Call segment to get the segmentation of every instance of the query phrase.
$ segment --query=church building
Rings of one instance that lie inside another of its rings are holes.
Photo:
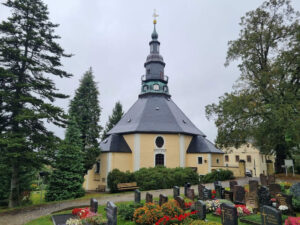
[[[85,177],[84,188],[87,190],[95,190],[100,186],[107,185],[107,176],[109,172],[116,168],[122,171],[128,171],[132,172],[144,167],[154,167],[158,165],[162,165],[169,168],[184,167],[192,167],[201,175],[211,172],[213,167],[220,167],[224,166],[224,153],[218,149],[208,140],[203,132],[199,130],[175,103],[172,99],[168,85],[168,78],[164,73],[165,63],[159,51],[160,44],[156,30],[156,20],[154,20],[154,28],[149,45],[150,45],[150,52],[144,64],[145,72],[141,79],[141,91],[137,100],[116,125],[108,132],[109,136],[101,144],[101,154],[97,163],[88,173]]]

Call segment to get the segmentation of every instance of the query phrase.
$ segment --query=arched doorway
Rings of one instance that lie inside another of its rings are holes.
[[[155,157],[155,166],[159,166],[160,165],[164,166],[164,154],[156,154]]]

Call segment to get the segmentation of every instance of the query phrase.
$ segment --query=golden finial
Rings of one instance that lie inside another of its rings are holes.
[[[154,8],[153,19],[154,17],[153,24],[156,24],[157,22],[156,18],[159,16],[156,12],[156,8],[155,10]]]

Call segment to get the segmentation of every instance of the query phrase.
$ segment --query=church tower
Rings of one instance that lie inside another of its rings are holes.
[[[141,79],[141,91],[136,102],[132,106],[123,116],[119,122],[108,132],[108,137],[100,144],[101,150],[99,161],[93,170],[90,170],[86,176],[84,186],[86,190],[94,190],[100,185],[106,185],[108,173],[116,168],[122,171],[136,171],[144,167],[153,167],[159,165],[171,168],[182,167],[191,167],[198,171],[198,173],[203,175],[219,167],[224,165],[223,152],[215,147],[206,137],[191,121],[173,101],[169,92],[168,82],[168,78],[164,73],[165,63],[159,49],[160,45],[156,28],[156,18],[154,20],[154,27],[149,44],[150,46],[150,54],[148,55],[144,64],[145,72]],[[158,17],[155,13],[154,17]]]

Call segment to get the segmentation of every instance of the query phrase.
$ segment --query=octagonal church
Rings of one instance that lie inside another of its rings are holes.
[[[109,172],[116,168],[122,171],[128,171],[132,172],[144,167],[153,167],[158,165],[162,165],[169,168],[182,167],[192,167],[200,174],[205,174],[212,171],[212,167],[224,166],[223,152],[215,147],[214,144],[207,140],[205,134],[196,127],[192,122],[174,102],[171,97],[170,91],[168,85],[168,78],[164,73],[165,63],[159,51],[160,44],[156,30],[156,20],[154,20],[154,28],[149,45],[150,45],[150,52],[144,64],[145,72],[141,79],[141,91],[137,100],[116,125],[108,132],[109,136],[100,144],[101,148],[101,153],[98,161],[85,177],[84,185],[85,190],[95,190],[100,186],[107,185],[107,176]]]

